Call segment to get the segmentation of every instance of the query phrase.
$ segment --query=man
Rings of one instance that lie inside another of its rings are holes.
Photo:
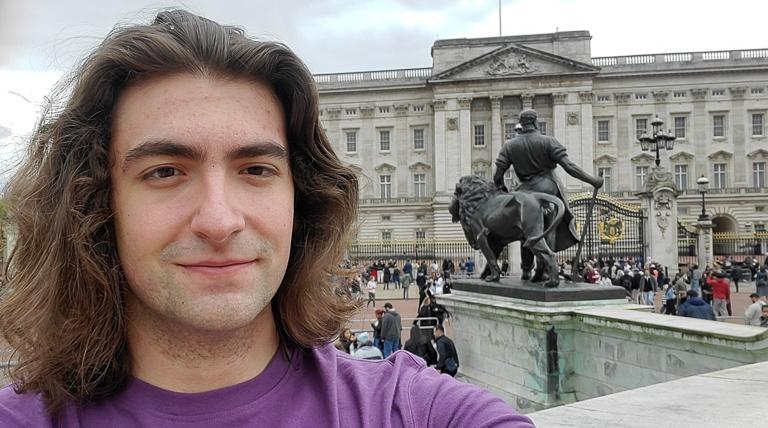
[[[740,264],[734,264],[731,270],[731,278],[735,285],[736,291],[738,294],[739,290],[739,281],[740,281],[743,274],[743,271]]]
[[[760,318],[760,324],[759,324],[761,327],[768,328],[768,305],[764,305],[761,309],[762,311],[762,315]]]
[[[745,325],[760,326],[761,322],[760,318],[762,314],[762,307],[766,305],[766,301],[756,293],[751,293],[749,297],[750,297],[751,303],[745,311],[744,319],[745,319]]]
[[[374,309],[376,306],[376,294],[377,284],[375,279],[373,275],[371,275],[367,283],[366,288],[368,295],[368,299],[366,303],[366,309],[372,302]]]
[[[728,316],[727,304],[730,300],[730,285],[726,278],[726,274],[722,271],[718,271],[707,279],[707,283],[712,287],[713,309],[717,316]]]
[[[438,361],[435,368],[442,373],[454,377],[457,373],[459,365],[459,360],[454,343],[454,342],[445,335],[443,326],[438,324],[435,328],[435,341],[438,357]]]
[[[677,315],[681,316],[701,319],[715,321],[716,318],[711,306],[701,298],[700,298],[695,290],[689,290],[687,293],[687,299],[677,309]]]
[[[537,112],[531,109],[524,109],[519,116],[519,123],[522,129],[520,134],[504,144],[495,162],[496,168],[493,181],[498,188],[507,191],[504,182],[504,175],[511,166],[520,182],[515,190],[543,192],[560,198],[565,206],[565,213],[561,222],[555,230],[556,237],[554,243],[548,243],[555,252],[569,248],[578,242],[572,213],[568,206],[565,189],[554,172],[558,164],[570,175],[597,188],[601,187],[603,183],[602,177],[593,177],[569,160],[565,148],[553,137],[541,135],[537,127]],[[534,261],[534,254],[529,248],[521,247],[521,258],[522,280],[530,279]]]
[[[650,306],[654,306],[654,300],[655,294],[658,290],[658,284],[656,278],[651,275],[650,270],[645,268],[641,283],[642,299],[642,304]]]
[[[400,343],[402,327],[401,318],[391,303],[387,302],[384,306],[385,313],[383,314],[381,322],[381,335],[384,345],[384,349],[383,354],[385,359],[391,355],[391,354],[400,349]]]
[[[32,137],[29,156],[7,188],[6,202],[19,234],[0,306],[0,331],[19,359],[10,372],[15,385],[0,389],[0,423],[3,427],[98,426],[205,427],[349,425],[488,426],[500,423],[530,427],[531,422],[485,391],[457,382],[447,382],[408,353],[400,353],[370,371],[370,363],[342,355],[330,343],[357,309],[353,300],[337,295],[328,266],[337,266],[345,249],[344,236],[356,219],[358,188],[356,174],[337,159],[318,119],[318,97],[312,76],[295,54],[282,44],[247,39],[243,31],[178,10],[160,12],[152,24],[119,27],[88,57],[60,93],[70,98],[52,103]],[[296,401],[289,413],[276,410]],[[442,412],[422,412],[438,405]]]

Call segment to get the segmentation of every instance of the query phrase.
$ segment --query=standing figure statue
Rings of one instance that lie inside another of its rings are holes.
[[[537,125],[537,111],[525,108],[519,115],[519,123],[522,127],[520,134],[505,143],[498,156],[493,180],[498,189],[507,191],[504,182],[504,174],[511,166],[521,184],[514,190],[540,192],[555,196],[562,200],[565,207],[564,217],[555,230],[555,241],[551,247],[556,252],[564,250],[578,243],[579,239],[576,233],[572,213],[568,205],[564,186],[556,175],[555,170],[558,164],[570,175],[599,189],[603,184],[603,178],[590,175],[568,158],[566,148],[554,138],[540,134]],[[522,280],[530,280],[534,262],[534,254],[529,248],[521,247],[521,258]],[[545,266],[537,266],[534,282],[541,281]]]

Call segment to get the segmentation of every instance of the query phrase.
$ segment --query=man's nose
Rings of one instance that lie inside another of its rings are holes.
[[[239,232],[243,230],[245,226],[244,214],[239,207],[238,199],[234,192],[234,184],[228,183],[226,177],[210,177],[202,182],[199,191],[203,193],[197,198],[198,206],[191,223],[191,232],[212,243],[224,243]]]

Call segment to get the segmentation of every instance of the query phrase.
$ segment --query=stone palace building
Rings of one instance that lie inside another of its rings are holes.
[[[321,99],[321,119],[328,136],[340,158],[358,172],[361,184],[358,240],[454,239],[463,237],[460,227],[451,223],[447,207],[458,179],[464,175],[474,174],[492,178],[495,159],[504,141],[512,136],[519,112],[528,107],[538,111],[540,132],[556,137],[567,149],[571,159],[593,174],[603,173],[606,194],[631,205],[641,203],[635,193],[642,190],[654,164],[655,152],[643,152],[637,140],[657,115],[677,138],[673,150],[661,152],[661,165],[673,174],[680,193],[677,212],[681,224],[692,225],[701,211],[701,199],[695,180],[704,174],[710,181],[705,205],[717,232],[745,232],[765,230],[768,219],[768,193],[766,189],[768,89],[768,49],[633,55],[593,58],[590,52],[591,35],[586,30],[547,34],[436,41],[432,48],[433,67],[315,75]],[[589,189],[560,171],[569,192],[582,192]]]

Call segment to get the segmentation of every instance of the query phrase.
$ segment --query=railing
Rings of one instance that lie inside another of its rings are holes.
[[[713,233],[713,254],[716,256],[730,256],[734,257],[745,256],[761,256],[768,253],[768,232],[742,233]]]
[[[424,68],[402,69],[354,72],[321,74],[315,74],[314,78],[317,84],[325,84],[357,82],[367,81],[365,82],[385,81],[408,80],[418,79],[419,80],[425,80],[432,76],[432,67]]]
[[[396,198],[365,198],[359,199],[359,205],[385,205],[394,204],[417,203],[428,203],[433,201],[433,198],[429,197],[400,197]]]
[[[464,239],[448,240],[421,239],[411,240],[393,240],[360,240],[352,242],[348,248],[348,258],[355,260],[369,260],[384,259],[403,260],[407,259],[416,260],[436,260],[449,259],[454,260],[456,266],[458,260],[474,257],[475,251]]]
[[[745,59],[759,59],[768,58],[768,49],[751,49],[747,50],[723,51],[692,52],[638,55],[607,57],[594,57],[591,61],[594,66],[601,67],[614,67],[628,65],[639,65],[659,63],[691,63],[699,61],[721,61]]]

